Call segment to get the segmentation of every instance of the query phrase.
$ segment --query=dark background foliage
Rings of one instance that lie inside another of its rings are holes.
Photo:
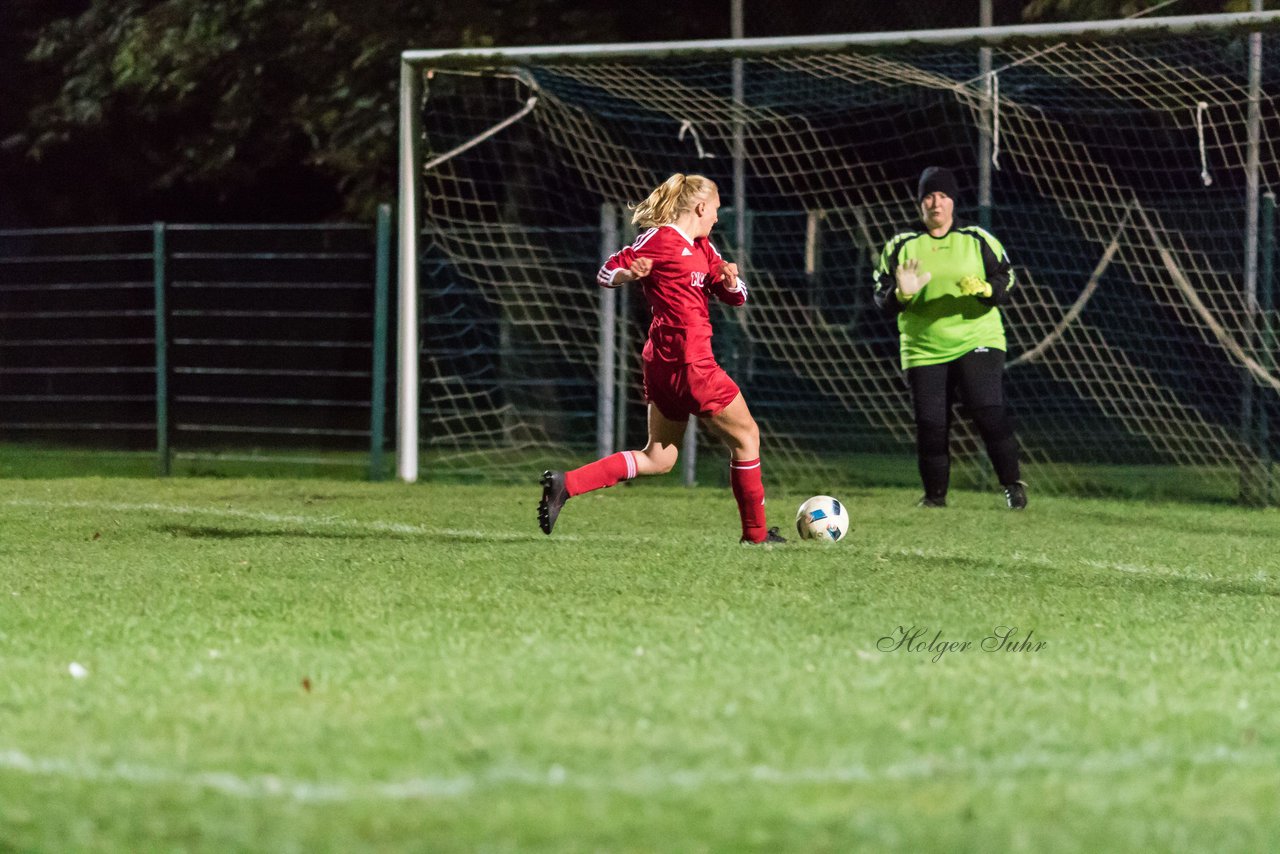
[[[159,221],[309,221],[369,217],[376,204],[395,195],[398,54],[402,49],[449,47],[721,38],[729,35],[729,1],[700,4],[662,0],[638,4],[601,0],[488,0],[484,5],[416,0],[3,0],[0,8],[0,227]],[[808,0],[803,4],[746,0],[744,17],[747,37],[971,26],[978,24],[978,1],[947,3],[922,0]],[[995,24],[1124,16],[1154,4],[1154,0],[994,0]],[[1186,14],[1247,6],[1247,0],[1179,0],[1159,12]]]

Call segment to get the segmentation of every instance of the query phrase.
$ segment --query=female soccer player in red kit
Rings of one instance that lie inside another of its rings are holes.
[[[621,452],[568,472],[546,471],[538,519],[543,532],[550,535],[564,503],[571,497],[642,475],[666,474],[673,468],[689,416],[696,416],[729,446],[731,486],[740,511],[743,543],[785,542],[775,528],[767,530],[759,454],[759,430],[737,385],[716,362],[711,349],[710,295],[731,306],[743,306],[748,295],[735,264],[725,261],[708,239],[720,205],[716,184],[703,176],[674,174],[636,207],[632,222],[646,230],[630,245],[610,257],[598,271],[598,284],[609,289],[640,280],[653,316],[643,354],[643,379],[648,408],[649,437],[645,449]]]

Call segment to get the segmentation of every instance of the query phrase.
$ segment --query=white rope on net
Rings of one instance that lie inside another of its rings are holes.
[[[988,94],[992,107],[992,139],[991,162],[993,168],[999,170],[1000,139],[999,76],[996,72],[991,72],[988,79]]]
[[[1221,324],[1200,298],[1194,287],[1186,278],[1170,251],[1160,240],[1159,232],[1145,211],[1135,202],[1134,208],[1142,219],[1161,261],[1173,282],[1192,310],[1200,319],[1218,342],[1227,351],[1260,382],[1280,393],[1280,380],[1268,372],[1264,366],[1251,357]]]
[[[1120,238],[1132,212],[1132,207],[1128,207],[1125,211],[1114,236],[1106,248],[1080,295],[1052,330],[1033,347],[1007,363],[1010,368],[1035,361],[1059,340],[1067,328],[1073,324],[1097,289],[1102,276],[1110,265],[1120,247]]]
[[[695,145],[698,159],[714,159],[716,155],[705,150],[703,146],[698,132],[692,121],[685,119],[681,123],[678,135],[678,140],[683,141],[687,133],[690,135]]]
[[[1201,172],[1200,176],[1204,186],[1209,186],[1214,182],[1208,169],[1204,130],[1204,117],[1210,105],[1204,101],[1199,101],[1196,106],[1195,120],[1201,166]]]
[[[534,109],[539,99],[537,83],[531,76],[521,75],[497,75],[519,80],[534,90],[519,111],[452,149],[439,155],[425,163],[422,168],[424,175],[440,165],[476,146],[527,116]],[[428,78],[432,77],[435,72],[428,72]]]

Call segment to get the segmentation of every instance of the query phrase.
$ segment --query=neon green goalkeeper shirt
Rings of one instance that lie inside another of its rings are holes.
[[[876,303],[888,316],[896,315],[900,338],[901,365],[904,369],[948,362],[980,347],[1006,351],[1006,339],[999,305],[1006,304],[1014,282],[1013,271],[1001,242],[981,227],[955,225],[944,235],[936,238],[923,231],[902,232],[890,240],[883,250],[875,275]],[[920,271],[932,274],[929,283],[904,305],[896,294],[895,270],[901,263],[917,258]],[[958,286],[961,279],[972,274],[993,286],[989,297],[963,295]]]

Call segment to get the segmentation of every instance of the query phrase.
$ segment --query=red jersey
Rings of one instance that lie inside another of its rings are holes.
[[[706,237],[691,239],[673,224],[648,229],[638,236],[634,243],[611,256],[599,270],[597,280],[602,287],[616,287],[614,279],[618,271],[629,267],[636,258],[649,258],[653,260],[652,272],[642,280],[643,290],[653,316],[642,358],[648,361],[656,360],[689,364],[712,358],[709,301],[711,294],[727,305],[740,306],[746,302],[746,287],[739,278],[735,287],[728,287],[718,271],[724,259]]]

